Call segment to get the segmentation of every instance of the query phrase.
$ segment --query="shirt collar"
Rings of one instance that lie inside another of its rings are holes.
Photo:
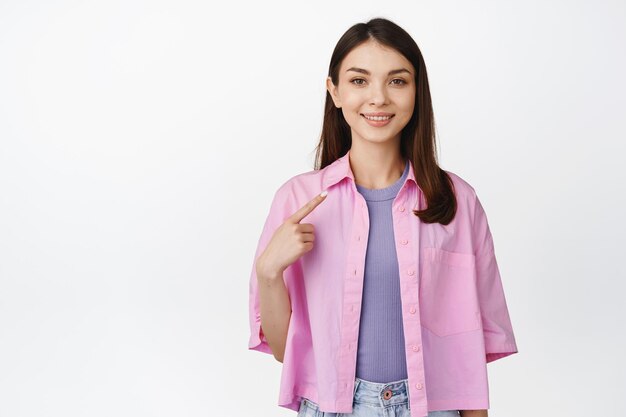
[[[323,188],[325,191],[329,187],[339,182],[345,178],[350,178],[355,183],[354,176],[349,161],[350,150],[348,150],[346,154],[333,162],[324,169],[325,172],[323,178]],[[413,164],[409,162],[409,171],[404,182],[411,181],[417,186],[414,171]]]

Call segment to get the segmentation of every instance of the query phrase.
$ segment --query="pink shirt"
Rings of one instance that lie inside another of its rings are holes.
[[[486,215],[474,189],[456,174],[446,171],[452,178],[457,198],[457,211],[454,220],[448,225],[422,223],[410,210],[426,207],[411,164],[410,171],[392,206],[393,225],[400,276],[403,324],[405,339],[411,417],[422,417],[435,410],[489,409],[487,363],[518,352],[495,255],[493,242]],[[249,315],[251,332],[248,348],[272,354],[261,328],[255,264],[277,227],[289,216],[322,191],[328,189],[327,198],[300,222],[315,224],[315,247],[287,268],[283,276],[289,295],[292,309],[283,361],[278,405],[297,411],[302,396],[316,402],[322,412],[351,413],[356,369],[356,358],[365,261],[369,224],[366,202],[356,189],[347,151],[345,155],[323,169],[306,172],[290,178],[276,192],[256,249],[249,285]]]

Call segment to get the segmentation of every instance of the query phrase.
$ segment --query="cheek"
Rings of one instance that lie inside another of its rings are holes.
[[[411,92],[407,91],[403,91],[395,96],[394,99],[395,103],[403,110],[412,110],[413,106],[415,102],[415,94]]]
[[[343,96],[342,102],[345,108],[353,111],[357,111],[361,108],[363,101],[363,99],[357,94],[348,94]]]
[[[351,123],[358,121],[361,116],[359,114],[363,106],[361,101],[353,101],[347,100],[349,101],[343,101],[343,106],[342,106],[344,118]]]
[[[400,105],[403,113],[407,114],[407,117],[409,117],[413,114],[415,104],[413,99],[410,99],[403,101]]]
[[[407,112],[410,114],[412,114],[414,110],[415,103],[413,102],[409,102],[406,107]]]

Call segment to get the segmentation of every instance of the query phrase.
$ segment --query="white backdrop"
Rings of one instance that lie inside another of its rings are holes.
[[[290,177],[313,168],[314,149],[320,134],[328,62],[337,40],[351,25],[379,15],[399,23],[417,40],[427,64],[435,111],[441,166],[461,176],[477,190],[489,219],[519,353],[488,365],[492,417],[617,415],[626,381],[624,321],[625,270],[624,173],[626,89],[626,5],[621,1],[386,1],[213,3],[198,1],[5,1],[0,1],[0,417],[45,416],[292,416],[296,413],[277,406],[281,365],[269,355],[248,350],[248,283],[256,244],[275,189]]]

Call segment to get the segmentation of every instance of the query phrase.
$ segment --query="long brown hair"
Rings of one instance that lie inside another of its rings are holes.
[[[446,172],[438,166],[436,151],[435,124],[426,68],[421,52],[416,43],[406,31],[396,24],[384,18],[375,18],[365,23],[358,23],[349,28],[338,41],[331,57],[328,75],[336,86],[339,82],[339,68],[344,57],[354,48],[371,39],[383,45],[393,48],[409,60],[415,69],[416,94],[413,115],[401,133],[400,151],[403,158],[409,159],[413,166],[417,183],[423,191],[427,206],[424,210],[413,210],[414,214],[425,223],[440,223],[447,226],[456,214],[456,200],[452,180]],[[351,130],[344,117],[341,109],[334,106],[330,93],[327,90],[321,138],[316,148],[315,170],[323,168],[347,153],[352,143]]]

